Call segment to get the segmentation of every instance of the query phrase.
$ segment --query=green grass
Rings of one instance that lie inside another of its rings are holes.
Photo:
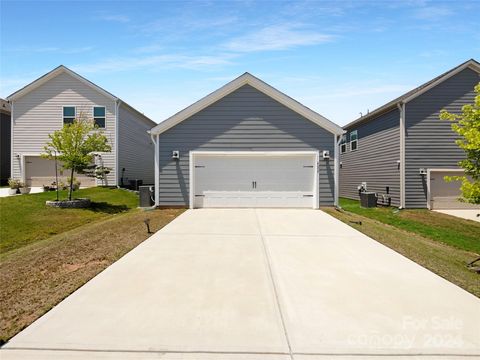
[[[93,222],[17,249],[9,252],[0,258],[1,289],[0,294],[0,345],[37,319],[70,294],[150,236],[144,224],[146,218],[150,219],[151,230],[157,231],[183,212],[183,209],[163,209],[152,211],[130,211]],[[132,194],[125,192],[125,196],[131,197]]]
[[[360,207],[359,201],[341,198],[340,201],[340,206],[346,211],[376,220],[394,227],[400,229],[420,235],[426,238],[434,240],[462,250],[474,252],[480,255],[480,223],[462,219],[424,209],[406,209],[398,211],[397,209],[389,207],[365,208]]]
[[[55,192],[49,192],[0,198],[0,252],[2,256],[8,252],[86,224],[129,211],[136,209],[138,202],[138,195],[121,189],[98,187],[83,189],[74,192],[76,198],[87,197],[93,202],[92,207],[87,209],[62,209],[52,208],[45,205],[45,200],[54,200],[56,196]],[[66,191],[61,191],[60,199],[66,198]]]

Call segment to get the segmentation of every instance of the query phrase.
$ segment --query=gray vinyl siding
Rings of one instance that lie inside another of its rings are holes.
[[[106,106],[106,127],[104,131],[112,148],[112,152],[103,154],[102,158],[105,166],[115,169],[115,102],[67,73],[61,73],[13,102],[12,113],[14,117],[13,134],[13,151],[12,155],[13,171],[12,177],[22,179],[21,156],[16,158],[15,154],[39,154],[43,152],[43,148],[48,139],[48,134],[63,127],[63,106],[76,106],[78,115],[81,111],[89,118],[93,117],[93,106]],[[108,185],[115,185],[115,175],[113,170],[108,176]]]
[[[347,129],[347,151],[339,156],[342,164],[340,171],[340,196],[353,199],[358,199],[358,192],[357,187],[363,182],[367,182],[367,190],[383,194],[385,194],[388,185],[393,206],[399,206],[400,200],[400,172],[397,161],[400,159],[399,124],[399,113],[398,109],[394,109],[367,122],[351,128]],[[350,151],[350,132],[355,130],[358,132],[358,148],[354,151]]]
[[[334,135],[252,87],[245,85],[160,135],[159,140],[160,180],[160,205],[189,206],[189,151],[197,150],[236,151],[260,151],[329,150],[333,159],[334,143]],[[320,160],[319,171],[320,205],[332,205],[334,188],[334,159],[328,161]],[[181,158],[178,162],[171,159],[171,150],[179,150]]]
[[[9,177],[10,177],[11,141],[11,119],[10,114],[2,111],[0,114],[0,159],[1,163],[0,174],[0,185],[6,185]]]
[[[419,168],[458,168],[457,162],[464,158],[464,153],[455,143],[456,133],[451,130],[451,122],[439,120],[439,113],[443,109],[459,114],[463,105],[474,102],[474,87],[480,80],[480,74],[470,69],[466,69],[448,79],[406,104],[406,136],[405,140],[406,174],[406,208],[426,208],[427,190],[426,177],[419,174]]]
[[[128,185],[128,180],[139,179],[143,180],[144,184],[154,184],[154,146],[150,136],[147,132],[156,124],[123,104],[119,106],[119,128],[118,135],[119,139],[118,158],[118,168],[119,184],[121,184],[123,174],[123,184]],[[124,172],[121,170],[125,168]]]

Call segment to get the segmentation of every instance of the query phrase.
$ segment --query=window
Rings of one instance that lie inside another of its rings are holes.
[[[350,150],[353,151],[354,151],[358,149],[358,135],[357,130],[350,132]]]
[[[93,110],[94,123],[96,127],[103,128],[105,128],[105,121],[106,117],[105,116],[106,112],[105,111],[105,107],[94,107]]]
[[[76,116],[76,108],[73,106],[64,106],[63,109],[63,124],[71,124],[73,123]]]
[[[340,151],[342,154],[346,152],[347,148],[347,140],[346,135],[342,135],[341,141],[340,144]]]

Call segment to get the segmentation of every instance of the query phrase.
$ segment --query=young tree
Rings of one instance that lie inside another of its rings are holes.
[[[446,181],[461,180],[462,201],[476,204],[480,204],[480,82],[475,87],[476,96],[473,104],[463,106],[461,115],[453,114],[443,110],[440,115],[440,119],[452,121],[452,129],[461,137],[455,142],[459,147],[464,150],[467,158],[458,163],[465,171],[465,176],[446,177]]]
[[[65,124],[62,129],[48,135],[50,139],[43,148],[45,152],[42,157],[50,159],[54,159],[56,154],[57,158],[62,164],[63,169],[70,169],[68,200],[72,199],[74,172],[80,173],[91,165],[93,161],[93,152],[110,152],[111,148],[106,137],[103,133],[96,131],[93,120],[87,118],[81,113],[79,117],[71,124]]]

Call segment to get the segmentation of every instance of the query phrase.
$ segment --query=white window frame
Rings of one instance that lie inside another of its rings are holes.
[[[96,120],[95,114],[94,112],[95,108],[101,108],[103,107],[105,111],[105,115],[103,117],[105,121],[105,126],[103,127],[98,127],[98,129],[106,129],[107,127],[107,113],[106,106],[102,105],[95,105],[93,106],[92,107],[92,117],[95,125],[96,125],[95,118]],[[97,117],[100,118],[102,117]]]
[[[340,153],[343,154],[347,152],[347,136],[348,135],[344,134],[341,139],[340,146]],[[344,151],[343,149],[342,147],[344,147]]]
[[[355,131],[351,131],[349,135],[350,139],[350,151],[357,151],[358,149],[358,130],[353,130]],[[355,134],[356,137],[355,140],[351,140],[352,134]],[[352,143],[354,143],[355,141],[356,146],[354,150],[352,147]]]
[[[63,105],[62,108],[62,126],[65,125],[64,118],[65,120],[64,112],[64,108],[69,107],[73,107],[74,109],[74,114],[73,119],[75,120],[77,116],[77,107],[74,105]]]

